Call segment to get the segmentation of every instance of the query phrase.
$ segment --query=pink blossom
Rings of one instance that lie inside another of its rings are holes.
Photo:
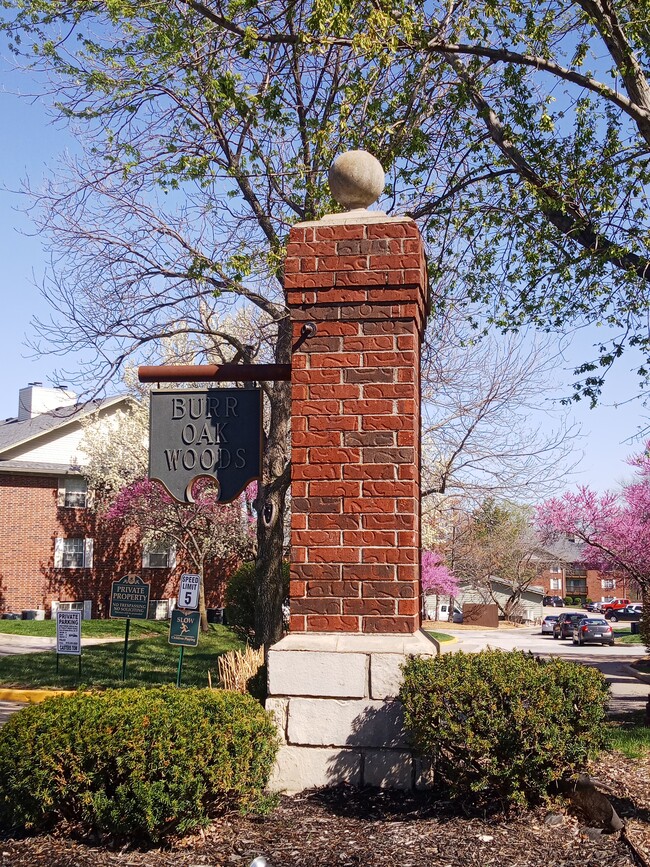
[[[422,588],[424,591],[447,596],[455,596],[458,592],[458,587],[456,578],[447,567],[443,563],[442,557],[436,552],[426,550],[422,552],[421,564]]]
[[[620,495],[609,492],[600,495],[585,487],[580,487],[576,493],[568,493],[547,502],[537,510],[537,526],[545,540],[550,541],[562,534],[570,534],[584,544],[580,557],[587,566],[604,571],[613,571],[626,574],[637,582],[641,590],[646,593],[650,591],[650,460],[648,443],[645,452],[627,461],[636,471],[636,480],[624,487]]]

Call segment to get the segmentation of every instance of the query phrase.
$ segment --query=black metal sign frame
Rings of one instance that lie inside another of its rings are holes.
[[[261,478],[262,462],[262,389],[220,388],[201,389],[154,389],[150,396],[150,425],[149,478],[160,482],[175,500],[182,503],[193,503],[192,487],[199,478],[207,478],[218,484],[220,502],[229,503],[239,496],[249,483]]]

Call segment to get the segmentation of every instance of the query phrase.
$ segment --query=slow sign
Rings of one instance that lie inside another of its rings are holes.
[[[195,480],[201,477],[211,478],[219,484],[219,502],[230,502],[241,493],[250,482],[261,476],[262,401],[260,389],[189,389],[185,390],[153,390],[150,397],[150,428],[149,477],[161,482],[172,496],[179,502],[192,502],[192,486]]]
[[[196,647],[198,644],[200,621],[200,616],[199,612],[186,612],[176,609],[172,613],[170,623],[170,629],[168,643],[182,647]]]

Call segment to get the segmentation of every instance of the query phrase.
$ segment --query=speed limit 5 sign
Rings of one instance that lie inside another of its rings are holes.
[[[198,609],[199,605],[199,592],[200,576],[196,574],[182,574],[178,599],[178,607],[184,609]]]

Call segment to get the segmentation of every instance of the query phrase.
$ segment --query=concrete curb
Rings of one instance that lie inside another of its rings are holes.
[[[627,673],[642,682],[650,685],[650,674],[646,674],[639,671],[631,665],[624,665],[622,666],[626,671]]]
[[[43,701],[48,698],[60,696],[70,696],[76,694],[76,691],[64,690],[29,689],[7,688],[0,688],[0,701],[5,701],[23,703],[38,703]]]

